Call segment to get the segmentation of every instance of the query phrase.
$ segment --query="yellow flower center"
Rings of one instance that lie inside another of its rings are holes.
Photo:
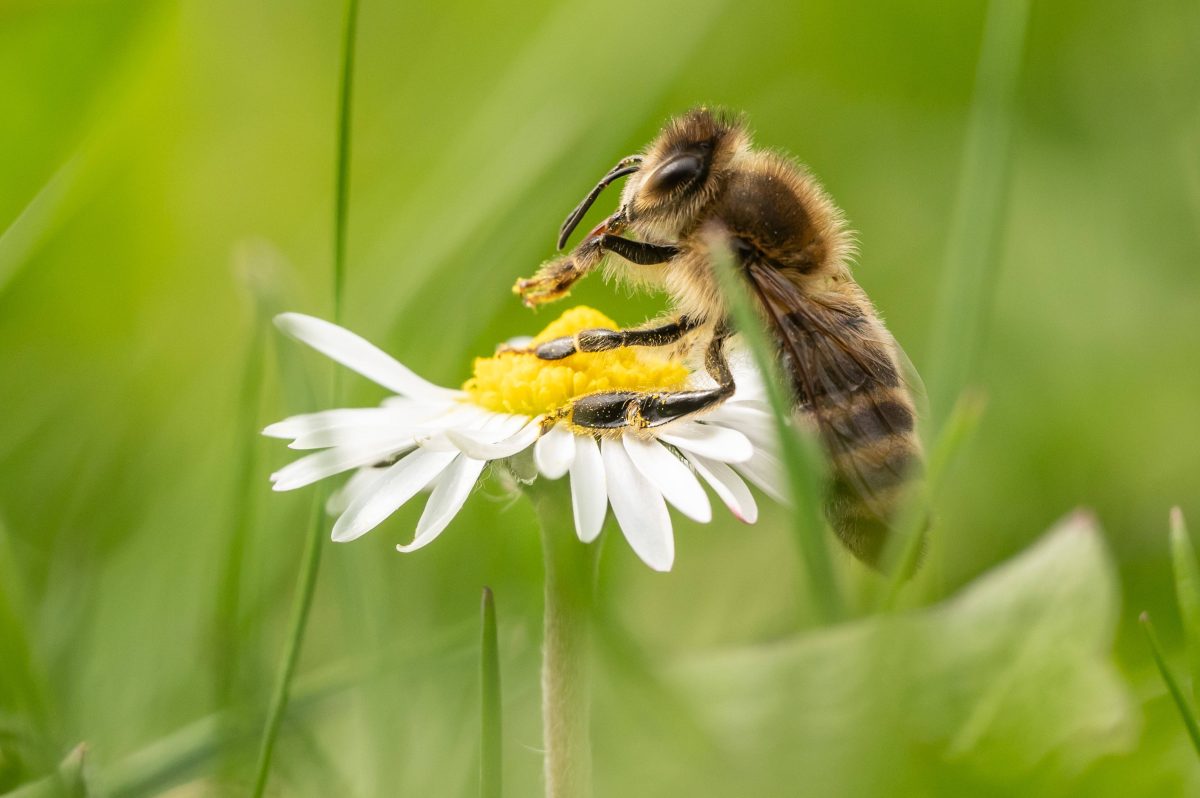
[[[689,372],[681,363],[665,359],[644,348],[623,348],[600,353],[577,353],[560,360],[550,361],[540,359],[529,351],[502,351],[491,357],[475,359],[473,376],[462,386],[473,402],[491,411],[535,416],[565,408],[574,398],[598,392],[627,390],[637,391],[678,389],[686,382]],[[530,348],[558,337],[572,336],[583,330],[597,328],[617,329],[615,322],[596,310],[579,305],[567,311],[534,338]]]

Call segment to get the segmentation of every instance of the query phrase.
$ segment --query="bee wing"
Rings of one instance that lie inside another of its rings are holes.
[[[743,267],[753,291],[761,302],[791,376],[799,402],[817,424],[820,436],[837,468],[837,472],[869,506],[883,514],[884,497],[880,495],[879,469],[888,469],[897,484],[906,476],[900,468],[880,462],[867,474],[864,459],[854,453],[864,443],[884,436],[906,434],[911,428],[911,414],[905,422],[877,400],[878,392],[870,390],[871,384],[889,387],[901,385],[901,377],[889,354],[891,340],[870,342],[868,328],[870,320],[861,308],[850,302],[825,302],[807,295],[776,266],[743,256]],[[856,409],[852,413],[848,408],[852,400]]]
[[[887,340],[900,367],[900,375],[912,399],[919,419],[929,420],[930,416],[930,408],[927,388],[915,365],[896,339],[890,332],[885,330]]]

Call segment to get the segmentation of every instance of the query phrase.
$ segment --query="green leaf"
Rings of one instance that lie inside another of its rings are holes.
[[[817,631],[773,644],[724,653],[685,664],[676,674],[731,751],[749,780],[746,794],[786,794],[779,785],[805,784],[808,794],[830,796],[928,794],[935,784],[959,783],[961,794],[977,795],[1013,784],[1044,784],[1048,794],[1084,765],[1133,743],[1136,726],[1131,699],[1108,658],[1117,618],[1117,594],[1114,570],[1092,518],[1076,513],[1023,554],[982,577],[949,600],[920,611],[872,617],[844,627]]]

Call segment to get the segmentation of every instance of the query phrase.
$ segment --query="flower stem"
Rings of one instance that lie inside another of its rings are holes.
[[[591,633],[597,546],[581,543],[574,534],[569,493],[565,484],[540,480],[529,488],[541,525],[545,574],[545,594],[542,684],[542,701],[545,789],[547,798],[588,798],[591,794],[590,705],[591,693],[590,670]]]

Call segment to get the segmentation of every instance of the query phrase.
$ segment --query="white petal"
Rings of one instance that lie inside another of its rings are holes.
[[[726,403],[705,416],[705,421],[717,425],[731,428],[740,431],[749,438],[756,448],[766,447],[778,449],[777,434],[773,414],[762,410],[753,403]]]
[[[407,553],[420,548],[435,540],[461,509],[473,489],[486,462],[459,455],[442,474],[427,503],[418,524],[413,542],[407,545],[398,545],[396,550]]]
[[[585,543],[593,542],[600,535],[607,508],[607,490],[604,463],[594,438],[588,435],[576,437],[574,444],[575,456],[569,470],[575,528],[579,539]]]
[[[306,486],[327,477],[355,468],[371,465],[412,448],[412,442],[402,439],[386,439],[363,445],[332,448],[303,457],[282,468],[270,476],[275,491],[287,491]]]
[[[630,546],[642,561],[656,571],[669,571],[674,558],[674,543],[670,520],[665,501],[656,488],[637,471],[619,438],[604,438],[601,445],[610,500],[616,518]]]
[[[358,469],[342,487],[331,494],[326,503],[326,513],[331,516],[337,516],[344,512],[357,497],[371,490],[373,485],[385,475],[387,469],[366,467]]]
[[[534,451],[535,462],[541,474],[549,479],[556,480],[566,474],[575,458],[575,435],[563,428],[556,426],[537,440]]]
[[[448,451],[458,451],[458,449],[446,436],[447,430],[457,430],[479,437],[485,441],[502,439],[511,434],[511,430],[499,430],[494,433],[490,432],[496,422],[511,418],[506,415],[493,413],[477,406],[466,403],[455,403],[449,411],[439,416],[425,420],[414,433],[414,440],[420,447]],[[522,422],[514,425],[514,429],[519,427]]]
[[[405,396],[436,400],[454,399],[462,393],[437,386],[424,380],[374,345],[354,333],[324,320],[298,313],[284,313],[275,317],[275,323],[282,331],[382,386]]]
[[[624,435],[623,442],[626,452],[642,476],[656,487],[667,501],[688,517],[700,523],[708,523],[712,516],[711,506],[707,496],[691,470],[673,454],[657,441],[642,439],[632,435]]]
[[[738,519],[749,524],[755,523],[758,516],[758,508],[752,493],[738,474],[727,464],[705,458],[697,454],[685,452],[684,454],[694,467]]]
[[[659,439],[670,443],[683,450],[691,451],[724,462],[743,462],[750,459],[754,454],[754,448],[750,440],[742,433],[730,428],[713,425],[702,424],[694,421],[686,421],[668,427],[656,435]]]
[[[440,474],[458,456],[452,452],[440,452],[418,449],[403,459],[389,467],[370,492],[361,495],[351,504],[334,525],[332,535],[333,541],[342,542],[353,540],[374,528]]]
[[[288,448],[303,450],[342,446],[365,445],[384,438],[404,438],[411,441],[431,412],[422,417],[389,408],[380,407],[348,410],[326,411],[328,415],[318,421],[310,421],[310,428],[302,430],[299,424],[284,422],[293,432],[294,439]],[[446,413],[444,406],[437,409],[437,413]]]
[[[540,425],[537,419],[531,421],[513,435],[497,442],[488,442],[485,436],[480,437],[479,433],[459,430],[447,430],[445,436],[461,451],[474,459],[487,460],[497,460],[512,456],[534,444],[540,434]]]
[[[738,471],[775,500],[785,504],[790,504],[784,468],[779,460],[771,454],[760,451],[751,460],[736,464]]]
[[[740,345],[735,344],[735,350],[729,360],[736,387],[734,400],[765,401],[767,397],[765,382],[749,354]]]
[[[356,428],[383,424],[396,420],[404,420],[432,415],[446,406],[442,403],[433,404],[403,399],[404,405],[388,405],[384,407],[342,408],[296,415],[270,425],[263,430],[263,435],[276,438],[295,438],[320,430],[340,428]]]

